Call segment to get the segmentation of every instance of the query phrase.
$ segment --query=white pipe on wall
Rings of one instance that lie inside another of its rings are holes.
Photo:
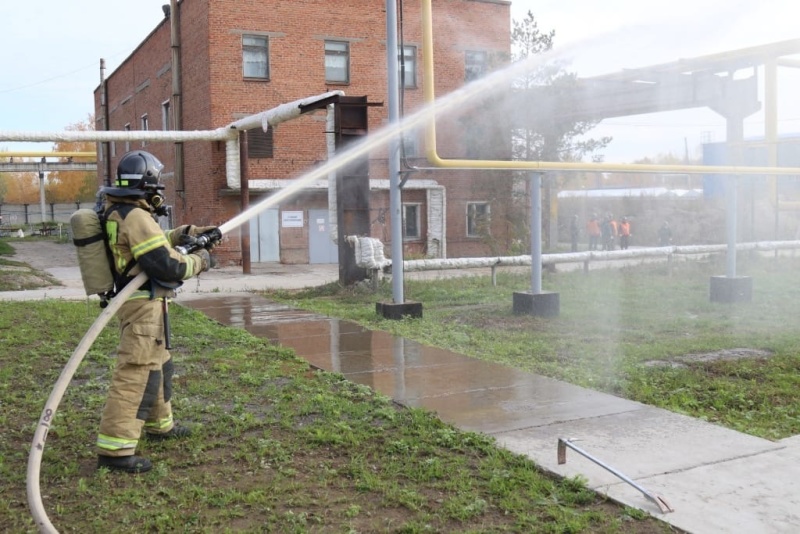
[[[329,215],[328,217],[330,229],[329,234],[331,239],[334,243],[338,243],[338,215],[337,192],[336,178],[337,174],[334,170],[328,173],[328,205]],[[330,103],[327,107],[326,126],[326,140],[328,160],[335,158],[335,143],[336,139],[335,130],[335,118],[334,105]]]

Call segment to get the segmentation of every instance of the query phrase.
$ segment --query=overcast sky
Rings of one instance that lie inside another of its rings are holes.
[[[0,130],[60,131],[70,124],[85,120],[93,110],[93,91],[99,83],[99,60],[105,58],[109,75],[164,17],[161,6],[169,0],[41,0],[32,3],[4,1],[0,5],[0,20],[5,21],[0,36]],[[781,41],[800,38],[800,0],[515,0],[512,5],[512,16],[519,20],[530,9],[539,22],[540,30],[556,30],[555,46],[571,60],[569,68],[583,77]],[[724,120],[706,109],[605,120],[596,131],[596,135],[611,135],[616,139],[606,151],[606,161],[623,162],[667,152],[682,154],[686,146],[691,152],[704,140],[724,140]],[[779,131],[800,132],[799,69],[780,68]],[[50,150],[50,143],[0,143],[0,150]],[[763,114],[757,114],[747,120],[746,135],[763,134]]]

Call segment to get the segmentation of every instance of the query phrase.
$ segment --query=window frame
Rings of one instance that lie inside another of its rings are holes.
[[[124,145],[125,149],[125,153],[126,153],[130,152],[131,148],[130,140],[126,138]],[[124,126],[124,131],[129,132],[131,131],[131,124],[127,122]]]
[[[250,33],[246,33],[241,35],[242,57],[242,76],[244,80],[270,81],[270,62],[269,53],[270,45],[268,36]],[[257,61],[248,61],[248,53],[251,58],[255,55],[259,56],[263,55],[263,64],[264,62],[263,72],[251,73],[247,65],[256,65],[262,62]],[[248,39],[254,41],[262,41],[263,44],[250,42],[246,42]]]
[[[474,238],[484,237],[486,235],[491,235],[491,204],[487,201],[471,201],[466,203],[466,217],[465,232],[467,237]],[[486,208],[483,213],[476,213],[478,206]],[[482,221],[477,218],[482,216],[485,220]],[[480,233],[485,228],[486,233]]]
[[[144,131],[149,131],[149,122],[148,113],[143,113],[140,118],[141,130]],[[144,147],[148,144],[146,140],[142,140],[141,142],[141,146]]]
[[[162,130],[169,131],[171,127],[171,103],[169,99],[161,103],[162,117]]]
[[[403,240],[406,241],[417,241],[422,239],[421,224],[421,211],[422,204],[418,202],[410,202],[408,203],[402,203],[402,218]],[[413,208],[415,213],[413,218],[416,229],[416,234],[408,234],[409,223],[408,212],[409,208]]]
[[[414,45],[402,45],[403,71],[403,89],[414,89],[418,87],[417,82],[417,67],[418,47]],[[411,67],[409,69],[409,58],[410,58]],[[409,70],[411,79],[409,81]]]
[[[486,51],[476,50],[465,50],[464,61],[465,74],[464,78],[466,83],[476,80],[484,76],[488,69],[488,54]]]
[[[350,70],[351,54],[350,43],[347,41],[331,39],[325,39],[324,44],[325,72],[325,82],[328,84],[350,84],[351,68]],[[334,79],[329,74],[330,70],[334,68],[328,66],[328,59],[344,58],[344,79]],[[328,47],[331,46],[342,46],[344,50],[336,50]]]
[[[416,130],[409,130],[411,131],[406,131],[401,134],[402,152],[405,157],[412,158],[416,158],[420,157],[420,150],[419,135]]]

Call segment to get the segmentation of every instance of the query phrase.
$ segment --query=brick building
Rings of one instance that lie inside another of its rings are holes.
[[[387,101],[385,1],[377,0],[326,1],[181,0],[174,14],[165,5],[165,18],[112,74],[95,91],[96,130],[211,130],[285,103],[339,89],[376,105]],[[409,256],[459,257],[495,254],[507,248],[508,234],[505,212],[510,206],[510,183],[491,179],[491,171],[418,171],[410,173],[403,189],[404,249]],[[221,224],[241,212],[241,191],[226,183],[224,143],[209,141],[131,143],[116,141],[99,146],[98,176],[106,183],[125,151],[145,147],[165,164],[166,197],[172,206],[172,223]],[[437,97],[450,92],[487,71],[492,58],[509,54],[510,1],[503,0],[433,0],[435,77]],[[249,222],[251,258],[253,262],[324,263],[337,261],[336,245],[329,239],[328,193],[324,184],[309,187]],[[252,206],[326,158],[326,114],[323,108],[265,131],[248,131],[250,200]],[[422,106],[422,33],[419,1],[402,4],[403,85],[402,114],[410,113]],[[385,148],[369,154],[369,207],[370,233],[390,247],[389,191]],[[443,157],[475,157],[471,146],[483,142],[469,118],[476,111],[462,109],[458,117],[443,117],[437,124],[438,150]],[[422,131],[404,135],[404,151],[409,165],[424,167]],[[217,250],[224,262],[242,261],[241,242],[237,231],[231,232]],[[369,131],[375,131],[385,123],[388,110],[383,104],[367,107]],[[173,64],[181,65],[179,75],[174,81]]]

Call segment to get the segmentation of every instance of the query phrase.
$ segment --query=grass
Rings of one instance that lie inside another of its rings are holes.
[[[800,259],[740,255],[739,273],[753,277],[754,295],[752,303],[722,304],[709,302],[709,276],[725,273],[724,259],[675,264],[670,270],[665,264],[579,272],[545,273],[544,290],[560,293],[560,315],[552,319],[512,314],[512,293],[530,289],[530,276],[498,273],[498,286],[492,286],[489,277],[442,279],[432,282],[405,281],[405,299],[424,303],[423,319],[388,321],[375,314],[375,301],[391,302],[391,288],[386,283],[377,294],[332,286],[292,293],[283,291],[266,294],[270,298],[329,315],[351,320],[368,328],[383,330],[430,345],[507,365],[707,420],[750,434],[774,440],[800,434],[800,341],[794,317],[800,315],[800,287],[797,283]],[[758,351],[759,357],[726,360],[742,350]]]
[[[558,480],[544,474],[529,460],[497,447],[490,437],[457,430],[422,410],[398,408],[391,400],[333,374],[317,371],[291,353],[238,329],[224,327],[198,313],[174,305],[171,317],[176,372],[174,408],[178,419],[196,427],[194,436],[181,442],[141,443],[139,452],[155,461],[153,472],[134,476],[97,470],[93,444],[114,359],[116,325],[108,325],[79,367],[55,416],[44,453],[41,480],[43,499],[49,518],[61,532],[558,532],[649,533],[674,531],[653,518],[604,500],[575,479]],[[0,532],[36,532],[26,504],[25,479],[27,457],[37,418],[65,362],[99,313],[96,302],[43,301],[2,303],[0,310],[3,350],[0,354],[0,426]]]

